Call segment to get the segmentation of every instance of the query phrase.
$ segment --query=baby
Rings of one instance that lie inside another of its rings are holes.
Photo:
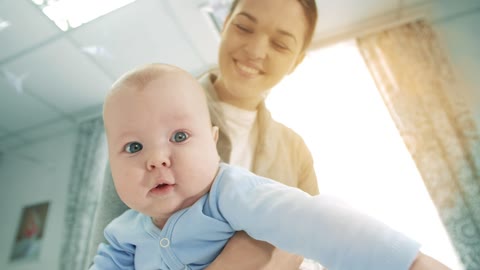
[[[266,241],[284,250],[318,261],[330,269],[408,270],[419,253],[418,243],[330,197],[324,196],[312,196],[302,191],[256,175],[249,171],[220,162],[216,147],[218,128],[211,125],[207,103],[204,91],[197,81],[186,72],[176,67],[160,64],[150,64],[127,73],[114,84],[105,101],[103,115],[108,143],[110,164],[116,190],[120,198],[131,209],[111,222],[104,231],[109,244],[101,244],[91,269],[204,269],[215,259],[229,239],[237,231],[244,231],[256,239]]]

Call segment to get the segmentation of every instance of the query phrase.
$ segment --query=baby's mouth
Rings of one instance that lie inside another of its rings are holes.
[[[163,183],[164,184],[159,184],[155,187],[152,189],[162,189],[168,186],[172,186],[171,185]]]
[[[164,184],[159,184],[151,189],[150,192],[154,194],[165,194],[172,190],[175,186],[175,184],[170,184],[162,183]]]

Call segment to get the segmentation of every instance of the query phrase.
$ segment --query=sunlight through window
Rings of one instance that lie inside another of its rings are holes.
[[[312,152],[321,194],[332,194],[343,199],[356,207],[415,239],[421,243],[423,252],[432,256],[454,269],[462,269],[451,243],[412,159],[396,128],[368,70],[354,42],[347,42],[310,53],[296,71],[275,88],[268,97],[267,104],[274,118],[290,127],[302,136]]]
[[[32,0],[42,11],[47,16],[62,30],[66,31],[70,29],[75,28],[81,25],[133,2],[137,0],[104,0],[100,1],[90,0]]]

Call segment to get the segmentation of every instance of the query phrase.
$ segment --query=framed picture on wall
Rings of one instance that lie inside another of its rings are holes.
[[[10,261],[34,260],[38,258],[40,252],[48,210],[49,202],[45,202],[27,206],[23,208],[12,249],[10,257]]]

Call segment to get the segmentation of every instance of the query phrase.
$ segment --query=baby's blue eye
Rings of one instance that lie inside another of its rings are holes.
[[[141,143],[137,142],[130,142],[132,143],[128,143],[125,147],[124,150],[129,153],[135,153],[143,149],[143,145]]]
[[[186,132],[180,131],[179,132],[175,132],[172,136],[170,140],[177,143],[185,141],[189,136]]]

